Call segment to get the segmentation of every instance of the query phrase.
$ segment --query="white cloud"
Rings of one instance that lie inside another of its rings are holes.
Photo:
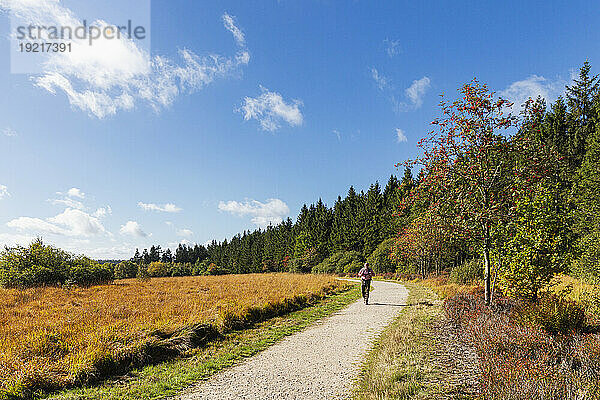
[[[234,37],[238,45],[242,47],[245,46],[245,36],[243,32],[235,25],[235,17],[230,16],[229,14],[225,13],[222,17],[223,22],[226,29],[230,31]]]
[[[62,199],[48,199],[48,201],[55,205],[62,205],[67,207],[82,210],[86,209],[83,203],[79,201],[74,199],[75,198],[81,199],[85,199],[85,194],[78,188],[74,188],[69,189],[66,193],[57,192],[58,195],[66,196]]]
[[[14,137],[18,136],[18,133],[16,131],[9,127],[3,129],[2,134],[5,136],[10,137]]]
[[[397,140],[398,143],[405,142],[407,142],[407,138],[403,130],[399,128],[396,128],[396,132]]]
[[[142,230],[139,224],[135,221],[129,221],[124,225],[122,225],[120,229],[120,233],[124,235],[128,235],[140,237],[148,237],[149,235]]]
[[[262,93],[258,98],[245,97],[243,106],[240,111],[243,111],[245,120],[256,119],[260,124],[263,130],[272,131],[279,129],[283,120],[291,126],[300,126],[303,122],[303,116],[300,110],[302,103],[300,100],[293,100],[289,103],[285,102],[281,94],[270,91],[264,87],[260,86]]]
[[[116,246],[108,247],[101,247],[88,250],[84,253],[89,256],[96,259],[128,259],[132,257],[135,251],[135,246],[125,244]]]
[[[80,210],[67,208],[63,213],[48,219],[49,222],[64,226],[67,231],[67,235],[74,236],[90,236],[105,233],[105,230],[99,219],[88,214]]]
[[[67,208],[64,212],[55,216],[44,220],[39,218],[25,217],[20,217],[9,221],[6,226],[17,229],[21,231],[29,231],[35,233],[47,233],[68,236],[89,236],[107,233],[99,219],[84,212],[77,209]]]
[[[18,245],[22,246],[26,246],[34,240],[36,236],[25,234],[18,234],[0,233],[0,247],[7,246],[11,247],[12,246]]]
[[[50,202],[55,205],[63,205],[71,208],[83,210],[85,207],[82,202],[66,197],[67,198],[61,199],[49,199]]]
[[[410,87],[405,90],[405,94],[410,100],[414,108],[420,108],[422,105],[424,96],[431,85],[431,80],[426,76],[418,80],[413,81]]]
[[[109,206],[105,206],[107,207],[101,207],[96,210],[92,215],[97,218],[101,218],[106,216],[112,214],[112,208]]]
[[[531,97],[534,101],[539,95],[546,100],[547,104],[555,100],[564,93],[567,82],[560,78],[554,81],[549,80],[543,77],[534,74],[523,80],[513,82],[504,90],[500,92],[500,95],[514,103],[513,109],[517,110]]]
[[[387,39],[383,41],[386,46],[386,52],[390,58],[392,58],[397,55],[401,52],[400,44],[400,40],[393,40]]]
[[[86,198],[85,197],[85,193],[83,193],[80,189],[76,188],[72,188],[68,190],[67,195],[70,197],[74,197],[82,199]]]
[[[384,90],[390,86],[390,84],[389,79],[380,74],[377,69],[373,68],[371,68],[371,75],[373,79],[377,85],[380,90]]]
[[[225,202],[221,201],[218,206],[219,210],[231,213],[240,216],[252,216],[252,222],[258,226],[265,227],[272,223],[272,224],[276,224],[282,221],[289,214],[290,210],[286,203],[279,199],[269,199],[264,203],[254,200],[246,200],[243,202],[231,201]]]
[[[9,194],[7,186],[3,185],[0,185],[0,199],[5,198],[3,197],[8,197],[10,196],[10,192]]]
[[[194,234],[192,230],[188,229],[182,229],[177,232],[177,234],[180,236],[186,237],[190,237]]]
[[[137,103],[147,104],[157,111],[172,104],[180,93],[197,91],[219,78],[230,76],[241,67],[248,64],[251,55],[244,49],[240,49],[232,58],[214,54],[201,57],[186,49],[179,50],[180,64],[162,56],[151,56],[134,42],[126,37],[110,39],[101,37],[90,47],[86,40],[76,39],[71,40],[72,51],[49,54],[42,74],[32,77],[33,84],[53,94],[64,92],[72,106],[98,118],[113,115],[120,111],[134,109]],[[83,23],[68,9],[55,0],[0,0],[0,8],[18,15],[24,23],[47,26],[79,26]],[[235,25],[232,17],[226,14],[222,17],[226,28],[231,31],[238,44],[244,35]],[[98,20],[89,24],[103,28],[111,24]]]
[[[170,203],[167,203],[161,206],[153,203],[148,203],[138,202],[138,206],[146,211],[158,211],[163,212],[174,213],[182,211],[182,208],[179,207],[174,204]]]
[[[173,222],[169,221],[165,221],[165,224],[168,226],[173,226]]]
[[[26,217],[20,217],[10,221],[6,224],[8,227],[16,229],[20,231],[31,231],[37,233],[50,233],[60,235],[66,235],[69,233],[64,229],[59,227],[53,224],[38,218]]]

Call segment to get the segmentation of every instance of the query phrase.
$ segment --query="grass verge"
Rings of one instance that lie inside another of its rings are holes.
[[[431,361],[429,345],[425,333],[430,323],[441,315],[441,308],[434,292],[430,289],[418,284],[407,282],[403,282],[409,291],[407,304],[396,319],[383,333],[369,355],[361,373],[355,394],[355,398],[361,400],[386,399],[415,399],[424,398],[435,391],[426,383],[435,373],[435,367]]]
[[[360,297],[360,288],[355,287],[347,291],[325,298],[314,306],[260,323],[249,329],[227,333],[220,339],[210,343],[205,347],[192,350],[186,358],[181,358],[135,370],[117,380],[106,381],[102,385],[65,391],[47,398],[54,399],[118,399],[122,400],[135,399],[158,399],[176,395],[186,388],[199,381],[206,379],[217,372],[261,351],[285,337],[301,330],[315,322],[340,310]]]
[[[356,386],[355,399],[362,400],[389,399],[470,399],[475,397],[477,380],[477,365],[475,353],[460,341],[457,334],[443,314],[440,298],[445,293],[438,293],[426,282],[403,282],[409,291],[407,305],[396,319],[383,333],[368,356]]]

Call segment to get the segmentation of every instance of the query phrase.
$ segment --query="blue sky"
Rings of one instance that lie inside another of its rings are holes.
[[[467,2],[276,1],[202,2],[154,0],[151,4],[151,55],[135,42],[100,44],[88,53],[49,60],[37,74],[11,74],[11,10],[22,17],[60,20],[97,19],[116,25],[135,14],[125,1],[0,0],[0,153],[0,244],[24,243],[39,235],[52,244],[97,258],[129,258],[133,250],[156,244],[173,247],[181,241],[204,243],[296,215],[302,205],[321,198],[330,205],[353,184],[359,191],[378,179],[383,185],[398,162],[415,155],[417,142],[438,114],[439,93],[454,97],[459,86],[475,77],[517,103],[539,93],[551,101],[563,92],[578,67],[588,58],[597,72],[600,4],[596,2],[504,2],[495,4]]]

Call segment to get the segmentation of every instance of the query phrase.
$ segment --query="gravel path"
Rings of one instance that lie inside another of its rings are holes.
[[[373,341],[394,318],[406,303],[408,292],[405,287],[399,284],[388,282],[373,281],[374,290],[371,292],[370,303],[367,307],[360,300],[317,324],[287,338],[240,364],[219,373],[200,385],[192,387],[181,396],[181,400],[278,399],[344,399],[350,397],[353,379],[358,376],[363,358],[370,348]]]

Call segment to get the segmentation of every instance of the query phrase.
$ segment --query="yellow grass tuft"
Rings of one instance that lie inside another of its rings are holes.
[[[471,293],[479,289],[479,285],[475,284],[469,285],[463,285],[449,282],[447,276],[440,276],[436,277],[430,277],[426,279],[416,279],[411,282],[413,282],[430,288],[434,290],[438,295],[442,299],[450,298],[460,293]]]
[[[177,336],[173,343],[183,348],[179,337],[191,327],[206,326],[222,331],[265,319],[306,305],[346,285],[328,276],[289,274],[254,274],[194,277],[156,278],[144,281],[133,279],[117,281],[113,284],[83,288],[66,289],[50,287],[21,290],[0,288],[0,399],[12,395],[20,396],[34,389],[53,389],[70,386],[93,380],[115,371],[125,361],[130,364],[144,362],[144,358],[156,359],[157,353],[173,351],[174,347],[165,347],[165,340]]]
[[[598,285],[590,284],[576,278],[562,274],[557,274],[549,284],[547,289],[552,292],[557,294],[561,294],[570,299],[583,304],[586,310],[586,314],[591,324],[600,324],[600,286]]]

